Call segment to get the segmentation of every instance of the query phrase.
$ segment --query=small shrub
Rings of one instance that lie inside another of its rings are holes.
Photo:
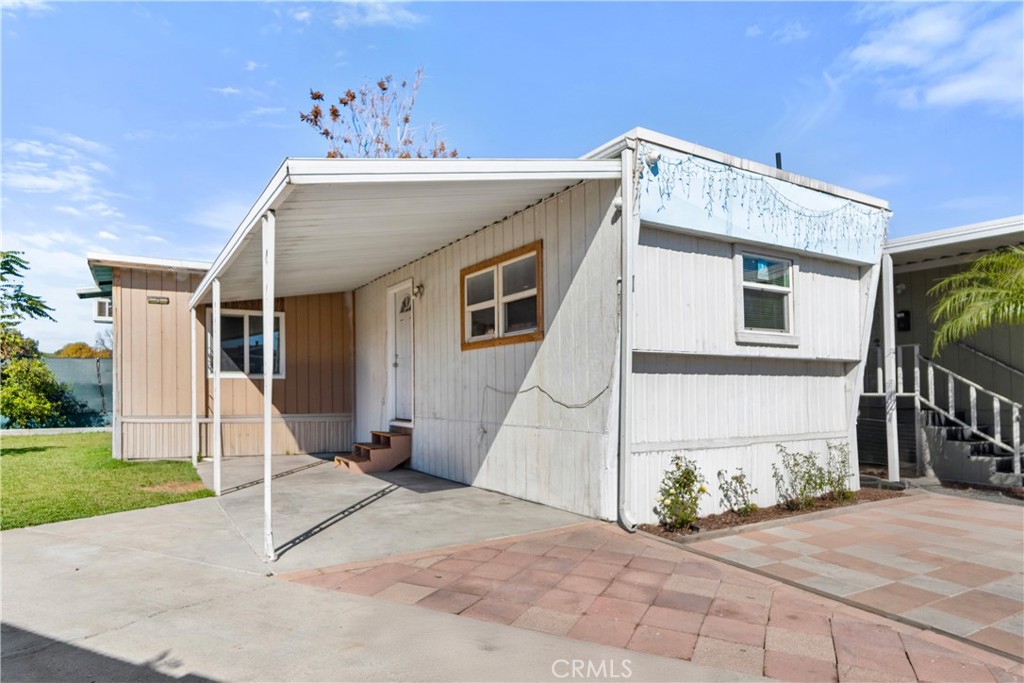
[[[697,521],[700,496],[708,495],[705,479],[694,461],[676,454],[672,460],[672,467],[666,473],[662,481],[658,503],[653,510],[666,530],[688,529]]]
[[[751,501],[752,496],[757,493],[757,489],[750,484],[742,468],[738,468],[737,473],[731,476],[726,476],[726,470],[720,470],[717,474],[722,500],[727,509],[735,512],[741,516],[747,516],[756,511],[759,507]]]
[[[827,471],[818,463],[817,454],[812,451],[808,453],[791,452],[779,443],[776,446],[782,462],[781,470],[776,463],[772,464],[773,477],[779,504],[790,510],[797,510],[813,508],[817,499],[825,492],[827,485]]]
[[[844,502],[853,498],[854,494],[849,483],[852,476],[850,469],[850,457],[849,444],[842,442],[838,443],[828,442],[827,446],[828,451],[825,469],[826,488],[829,495],[838,502]]]

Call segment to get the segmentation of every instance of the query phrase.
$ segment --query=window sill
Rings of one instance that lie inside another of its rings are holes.
[[[539,330],[534,332],[517,334],[495,338],[476,341],[463,341],[461,347],[463,351],[467,350],[530,342],[539,341],[543,340],[543,332]]]
[[[761,332],[744,330],[736,333],[736,344],[773,346],[788,347],[798,347],[800,342],[799,337],[795,335],[784,333]]]

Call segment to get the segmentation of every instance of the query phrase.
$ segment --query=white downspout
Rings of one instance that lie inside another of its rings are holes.
[[[618,522],[622,528],[630,532],[636,532],[637,523],[630,513],[627,500],[628,490],[628,474],[631,450],[631,428],[630,411],[632,391],[633,326],[632,321],[633,271],[633,257],[637,231],[636,226],[634,183],[636,146],[634,141],[628,139],[621,155],[621,197],[620,217],[621,230],[620,335],[619,420],[619,442],[617,467],[618,483]]]
[[[274,312],[276,219],[273,211],[268,211],[262,219],[263,283],[262,317],[263,355],[263,430],[264,452],[264,552],[269,561],[277,560],[273,539],[271,483],[272,479],[272,418],[273,404],[272,391],[273,387],[274,329]]]

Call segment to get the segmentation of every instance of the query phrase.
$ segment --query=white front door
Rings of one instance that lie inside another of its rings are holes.
[[[413,301],[411,286],[393,292],[392,311],[395,318],[392,322],[393,336],[393,346],[391,350],[393,369],[393,389],[392,403],[394,407],[393,420],[413,420]]]

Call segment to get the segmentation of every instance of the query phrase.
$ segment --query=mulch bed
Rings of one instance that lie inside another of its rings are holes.
[[[819,499],[815,508],[800,510],[789,510],[778,505],[759,509],[745,517],[731,511],[699,518],[697,525],[698,529],[667,531],[661,525],[643,524],[638,527],[648,533],[673,540],[698,534],[702,531],[709,531],[741,526],[802,515],[808,513],[840,507],[846,507],[862,503],[895,498],[904,495],[903,491],[874,488],[863,488],[855,492],[854,499],[843,502],[838,502],[828,497]]]

